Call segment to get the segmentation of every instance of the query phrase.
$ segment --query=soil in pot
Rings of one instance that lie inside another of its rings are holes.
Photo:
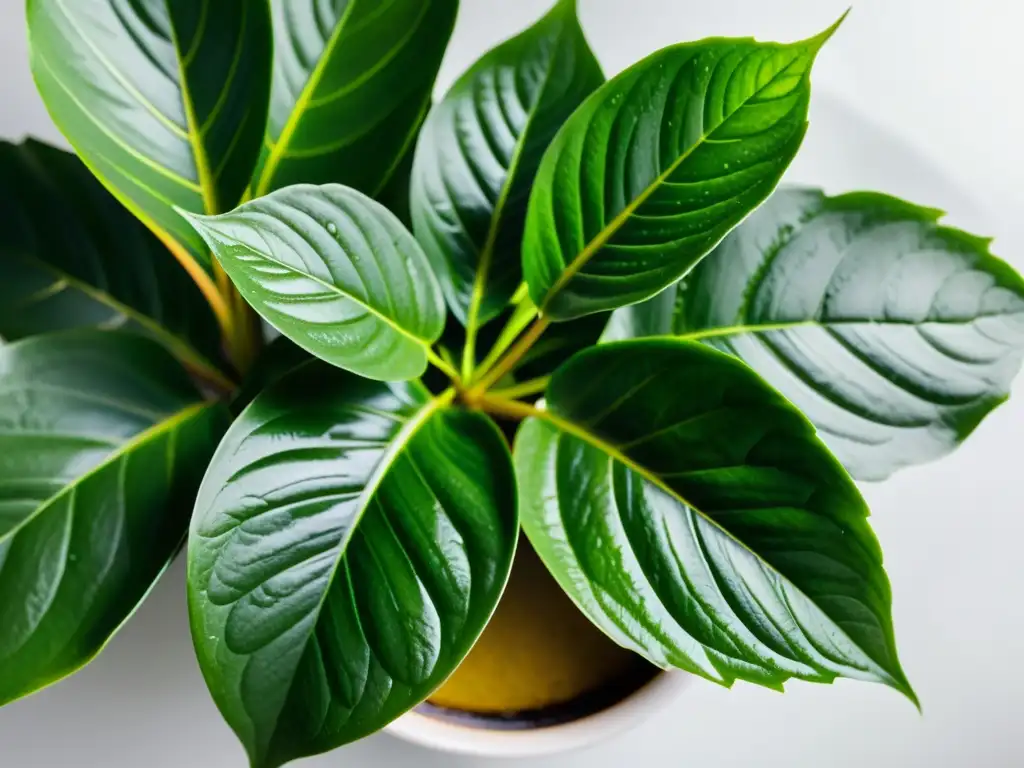
[[[451,678],[421,707],[423,712],[479,727],[519,729],[554,725],[575,720],[613,705],[641,688],[658,674],[658,670],[640,657],[614,643],[587,621],[550,575],[524,536],[521,540],[508,587],[493,618],[480,640]]]

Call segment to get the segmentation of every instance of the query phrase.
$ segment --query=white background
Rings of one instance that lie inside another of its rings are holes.
[[[1024,554],[1021,478],[1024,473],[1024,389],[1018,387],[1018,400],[1002,408],[957,455],[866,490],[893,584],[897,634],[905,668],[924,705],[923,717],[899,696],[879,686],[842,682],[830,687],[793,683],[785,696],[740,684],[732,692],[698,683],[671,708],[653,714],[637,731],[585,753],[506,764],[511,768],[611,768],[615,766],[845,768],[912,766],[990,768],[1024,766]],[[1020,29],[1024,14],[1016,0],[858,0],[851,18],[818,60],[811,134],[789,179],[823,184],[831,191],[876,187],[951,211],[954,222],[997,237],[995,251],[1024,269],[1024,167],[1020,142],[1024,134],[1024,73]],[[244,757],[205,691],[190,650],[180,563],[99,661],[67,682],[0,710],[0,765],[4,768],[182,768],[244,768]],[[829,24],[846,8],[846,0],[579,0],[585,28],[609,74],[664,44],[711,35],[750,35],[780,41],[807,37]],[[14,138],[28,132],[57,140],[27,73],[22,0],[0,0],[0,136]],[[439,85],[445,87],[481,52],[543,12],[547,0],[466,0]],[[481,768],[489,762],[428,753],[382,735],[301,765],[305,768],[336,766],[416,766],[420,768]]]

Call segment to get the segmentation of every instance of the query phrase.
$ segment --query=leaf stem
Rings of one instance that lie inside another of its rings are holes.
[[[474,292],[474,298],[470,306],[466,329],[466,338],[462,353],[461,376],[463,380],[470,380],[474,374],[476,351],[476,342],[478,330],[478,313],[479,306]]]
[[[543,415],[542,411],[534,406],[526,403],[497,396],[493,394],[485,394],[477,401],[477,405],[484,411],[491,414],[517,421],[521,421],[526,418]]]
[[[232,312],[234,332],[229,341],[229,352],[233,363],[240,374],[247,373],[258,356],[263,345],[263,336],[260,318],[229,282],[227,299]]]
[[[457,386],[461,381],[458,371],[431,348],[427,346],[426,354],[428,361],[450,378]]]
[[[532,379],[527,381],[504,389],[496,390],[492,392],[493,396],[513,400],[543,393],[546,389],[551,380],[551,376],[545,376]]]
[[[515,341],[537,315],[534,305],[528,301],[520,301],[515,308],[488,354],[475,371],[475,378],[480,379],[489,372],[498,362],[503,354]]]
[[[179,356],[180,362],[194,377],[211,386],[220,394],[226,395],[235,391],[238,387],[237,383],[215,368],[195,358]]]
[[[513,369],[518,361],[524,356],[543,334],[552,321],[546,316],[542,315],[536,319],[531,327],[526,331],[494,368],[485,374],[473,388],[474,394],[480,394],[487,391],[494,384],[501,379]]]

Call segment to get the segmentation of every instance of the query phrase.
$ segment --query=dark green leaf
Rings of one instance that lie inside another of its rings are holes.
[[[963,441],[989,412],[1006,399],[1024,353],[1024,279],[989,252],[989,242],[937,224],[942,214],[878,194],[864,193],[829,198],[817,190],[793,188],[781,191],[731,236],[685,282],[673,330],[741,357],[805,413],[848,469],[859,479],[881,480],[900,468],[941,457]]]
[[[374,197],[389,210],[394,213],[406,228],[412,230],[412,219],[410,203],[411,177],[414,155],[413,148],[411,147],[400,161],[395,171],[386,184]]]
[[[422,249],[392,213],[360,192],[337,185],[297,185],[245,204],[233,212],[215,217],[189,217],[245,299],[275,328],[309,352],[338,366],[370,378],[390,380],[416,379],[426,369],[428,348],[442,334],[445,318],[444,298]]]
[[[664,339],[612,343],[581,353],[556,372],[548,390],[547,411],[539,411],[522,426],[515,448],[523,527],[554,576],[591,619],[618,642],[664,667],[678,667],[727,685],[738,679],[778,688],[789,678],[828,682],[839,676],[882,682],[914,697],[896,658],[891,619],[890,590],[878,544],[867,523],[867,508],[852,481],[815,435],[811,423],[740,361],[696,343]]]
[[[625,71],[593,94],[566,124],[544,156],[530,201],[523,252],[523,269],[534,303],[550,318],[563,320],[634,303],[658,293],[687,272],[771,193],[800,145],[806,129],[811,67],[818,51],[835,28],[810,40],[790,45],[763,44],[748,40],[715,39],[667,47]]]
[[[416,150],[412,202],[415,231],[438,271],[454,314],[466,325],[482,325],[500,314],[522,281],[520,256],[527,199],[543,153],[568,116],[604,81],[600,68],[586,42],[576,16],[576,0],[560,0],[551,12],[530,28],[486,54],[460,78],[429,117]]]
[[[509,452],[496,426],[483,415],[451,408],[452,392],[435,399],[418,383],[386,384],[364,380],[315,362],[294,372],[257,398],[231,429],[217,453],[200,492],[190,536],[188,585],[192,628],[200,663],[218,706],[245,745],[255,768],[268,768],[331,749],[374,732],[426,697],[452,672],[488,621],[508,577],[517,535],[515,482]]]
[[[409,149],[429,105],[436,75],[455,21],[459,0],[271,0],[275,41],[274,74],[269,118],[263,150],[253,182],[253,197],[297,183],[343,183],[374,197],[382,190]]]
[[[133,612],[179,548],[187,528],[190,501],[225,425],[223,408],[202,402],[184,371],[161,347],[142,337],[92,331],[73,331],[28,339],[0,347],[0,703],[6,703],[70,675],[93,658]]]
[[[73,154],[30,140],[18,145],[0,142],[0,231],[0,334],[12,340],[71,327],[123,328],[147,334],[165,345],[186,364],[207,374],[218,367],[212,362],[221,358],[218,324],[201,294],[163,245],[110,196]]]
[[[198,274],[212,265],[196,233],[173,211],[174,206],[198,213],[214,214],[235,207],[247,185],[260,150],[270,88],[271,33],[269,9],[263,0],[28,0],[27,9],[33,75],[52,117],[93,172],[136,215],[176,249]]]

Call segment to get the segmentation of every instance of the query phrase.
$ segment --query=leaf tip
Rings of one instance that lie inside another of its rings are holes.
[[[852,5],[839,18],[839,19],[826,29],[817,35],[809,39],[806,43],[814,52],[819,51],[835,34],[847,19],[852,10]]]
[[[896,674],[891,673],[886,676],[888,679],[880,680],[889,687],[900,693],[913,704],[919,714],[923,714],[921,703],[916,693],[901,669],[897,666]]]
[[[919,715],[923,715],[923,709],[919,698],[916,693],[910,685],[909,682],[903,681],[898,689],[914,706],[917,710]]]

